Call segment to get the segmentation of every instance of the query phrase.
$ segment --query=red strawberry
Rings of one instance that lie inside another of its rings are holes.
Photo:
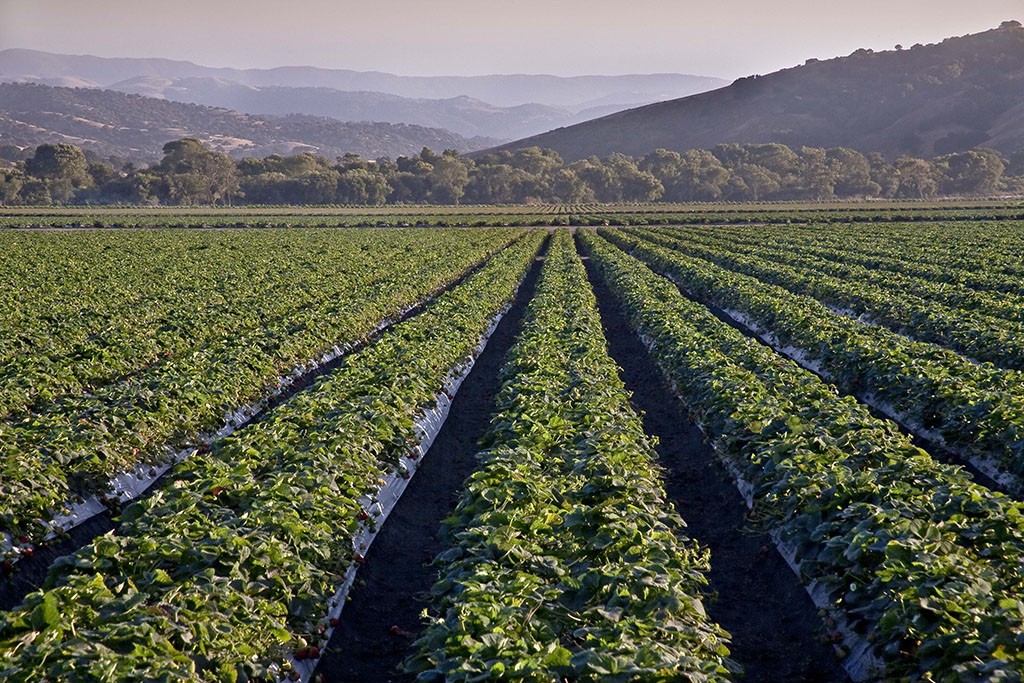
[[[365,511],[361,511],[358,516],[358,520],[360,521],[364,521],[368,519],[368,515]]]
[[[30,542],[29,536],[25,535],[21,535],[18,540],[22,544],[26,544]]]
[[[24,548],[22,551],[23,555],[27,558],[31,558],[33,556],[34,552],[33,548],[31,547],[27,547],[29,548]]]
[[[310,659],[318,659],[320,656],[320,651],[319,647],[315,646],[311,646],[309,649],[308,655]]]
[[[300,680],[301,677],[298,671],[294,671],[290,674],[289,679],[292,681],[296,681]]]
[[[329,621],[329,625],[332,627],[337,627],[339,623],[339,619],[335,617],[336,618],[331,618]]]
[[[0,565],[0,574],[6,577],[12,575],[14,570],[14,566],[12,562],[8,560],[4,560]]]
[[[210,494],[215,497],[221,494],[225,489],[225,488],[221,486],[217,486],[210,490]]]
[[[295,651],[294,655],[294,659],[299,660],[304,660],[308,658],[309,654],[309,648],[302,648]]]
[[[355,555],[355,559],[356,563],[360,565],[365,565],[366,561],[365,557],[361,554],[360,553],[356,553]]]
[[[410,472],[406,470],[402,470],[401,475],[402,479],[409,479],[411,476]]]

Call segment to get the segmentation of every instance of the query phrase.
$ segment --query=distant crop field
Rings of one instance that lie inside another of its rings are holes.
[[[357,210],[62,210],[4,213],[0,242],[0,676],[11,681],[192,680],[509,680],[761,680],[1015,680],[1024,658],[1024,221],[1013,203],[935,203],[878,205],[609,206]]]
[[[731,203],[702,204],[561,204],[493,206],[448,206],[422,205],[375,207],[316,207],[294,206],[268,207],[124,207],[3,207],[0,211],[0,228],[31,228],[54,227],[68,228],[203,227],[482,227],[667,225],[688,223],[711,224],[837,222],[880,222],[962,220],[1024,220],[1024,203],[1016,200],[948,200],[940,201],[900,201]]]

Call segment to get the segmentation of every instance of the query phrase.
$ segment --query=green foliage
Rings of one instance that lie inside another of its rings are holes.
[[[1024,661],[1021,563],[1024,559],[1024,506],[976,484],[961,468],[936,462],[912,444],[893,423],[872,417],[867,408],[717,319],[704,306],[684,298],[676,286],[602,238],[584,232],[583,242],[635,330],[645,338],[659,367],[727,464],[750,486],[753,521],[793,548],[803,577],[820,584],[834,611],[873,644],[874,652],[886,662],[885,680],[1017,680]],[[659,267],[677,260],[675,255],[654,258],[660,250],[615,239]],[[698,282],[697,268],[677,268],[673,274],[693,273],[683,286]],[[710,277],[721,277],[721,268],[704,271]],[[767,284],[758,291],[775,292]]]
[[[48,522],[77,496],[104,491],[111,476],[136,466],[165,462],[171,451],[196,444],[197,434],[218,430],[233,411],[266,397],[286,375],[335,348],[356,342],[380,324],[441,288],[517,236],[501,231],[443,232],[431,230],[338,232],[309,230],[297,234],[266,231],[184,233],[171,231],[139,232],[129,236],[107,233],[69,236],[59,234],[3,235],[5,315],[19,322],[0,331],[0,440],[5,446],[0,469],[0,530],[41,540],[49,530]]]
[[[478,470],[469,479],[454,515],[446,521],[442,533],[450,547],[436,558],[442,574],[432,593],[435,617],[418,642],[419,652],[407,665],[423,681],[573,680],[718,681],[731,677],[725,633],[706,617],[700,597],[707,585],[707,555],[683,537],[684,525],[665,498],[654,453],[607,351],[594,297],[568,231],[556,231],[520,336],[501,372],[504,381]]]
[[[903,156],[890,165],[879,155],[866,156],[850,148],[801,148],[797,153],[782,144],[720,145],[711,150],[691,150],[681,153],[658,149],[637,160],[617,153],[603,159],[593,156],[566,166],[555,152],[534,147],[469,159],[450,149],[440,155],[425,147],[418,156],[370,162],[350,153],[333,163],[312,153],[231,160],[225,153],[209,151],[196,139],[182,139],[165,144],[163,161],[148,169],[130,169],[121,178],[109,164],[96,162],[86,165],[79,149],[69,146],[40,145],[39,159],[24,163],[29,182],[14,174],[0,184],[0,204],[43,204],[52,202],[206,204],[239,202],[251,204],[347,204],[375,206],[391,203],[475,204],[626,202],[693,202],[890,197],[920,199],[944,195],[990,195],[1024,182],[1006,175],[1008,164],[997,152],[984,149],[946,155],[931,162]],[[37,177],[43,184],[30,184]]]
[[[96,680],[232,681],[277,678],[287,670],[289,657],[304,641],[319,643],[328,605],[343,574],[358,560],[354,542],[360,515],[375,500],[382,476],[403,470],[403,460],[419,440],[413,421],[432,405],[449,372],[465,364],[494,316],[508,303],[544,236],[536,231],[499,252],[468,279],[348,358],[341,367],[279,407],[262,422],[215,444],[211,452],[194,455],[174,471],[173,480],[156,494],[128,509],[120,533],[104,535],[55,564],[45,587],[0,617],[0,677],[26,682]]]
[[[879,256],[860,256],[836,239],[830,247],[814,247],[795,240],[784,248],[772,248],[764,244],[764,231],[737,244],[691,230],[673,229],[639,234],[644,239],[679,250],[722,267],[812,298],[825,304],[917,340],[934,343],[979,361],[988,361],[1002,368],[1024,370],[1024,318],[1024,285],[1015,277],[994,272],[971,272],[916,263],[915,249],[892,253],[881,246]],[[974,289],[987,287],[1002,293],[999,297]],[[920,279],[902,275],[908,271],[925,275]]]
[[[198,140],[188,138],[167,143],[163,149],[165,158],[153,169],[163,178],[159,193],[171,203],[180,204],[215,204],[221,201],[230,202],[231,196],[239,190],[238,171],[234,161],[224,153],[208,151]]]
[[[691,248],[686,242],[670,242],[681,251],[662,247],[620,232],[608,233],[610,239],[634,250],[634,254],[669,275],[700,300],[747,315],[760,330],[769,330],[781,345],[800,349],[843,389],[865,392],[902,413],[902,418],[913,425],[938,434],[947,443],[968,453],[997,462],[1019,477],[1024,475],[1024,376],[1020,371],[1002,370],[989,364],[979,365],[946,348],[909,339],[882,326],[868,326],[848,316],[834,312],[809,295],[793,293],[772,281],[784,282],[798,291],[818,290],[813,279],[798,287],[784,271],[774,278],[770,266],[762,267],[753,260],[723,258],[721,262],[734,264],[738,273],[719,267],[714,262],[690,255]],[[959,325],[956,313],[924,305],[914,320],[918,328],[949,333]],[[1014,343],[1013,324],[1005,323],[1003,337],[1010,348],[1001,355],[1012,365],[1020,366],[1022,348]],[[960,317],[968,323],[958,332],[963,344],[970,343],[969,337],[986,331],[971,331],[969,314]],[[894,306],[884,315],[899,316]],[[758,272],[761,280],[742,272]]]
[[[44,144],[37,147],[33,156],[25,161],[25,169],[28,174],[44,180],[67,180],[77,187],[83,186],[89,182],[88,165],[85,155],[81,149],[73,145],[62,143],[56,144]]]

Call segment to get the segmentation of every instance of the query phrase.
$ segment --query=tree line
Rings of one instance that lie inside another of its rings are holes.
[[[381,205],[390,203],[475,204],[625,202],[690,202],[848,199],[857,198],[932,198],[938,196],[979,196],[1024,191],[1024,150],[1007,158],[990,149],[977,149],[949,154],[929,160],[901,156],[891,162],[878,153],[865,155],[849,148],[792,148],[779,144],[721,144],[709,150],[655,151],[639,158],[616,154],[601,158],[594,156],[568,164],[553,150],[533,147],[468,158],[451,149],[438,154],[425,147],[419,155],[371,161],[350,153],[334,160],[308,153],[237,159],[208,149],[197,139],[187,138],[166,143],[161,161],[143,168],[64,143],[40,145],[33,150],[0,146],[0,160],[8,160],[0,170],[0,205],[74,204],[209,205],[220,204],[336,204]]]

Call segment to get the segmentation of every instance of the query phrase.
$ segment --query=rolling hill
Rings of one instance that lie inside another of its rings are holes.
[[[168,78],[160,76],[141,76],[111,85],[109,89],[157,98],[231,109],[252,114],[281,115],[296,113],[324,116],[346,121],[369,121],[411,124],[445,129],[467,137],[479,136],[509,140],[546,131],[559,126],[569,125],[626,108],[630,105],[614,105],[585,110],[580,114],[568,109],[540,104],[525,104],[509,107],[498,107],[474,98],[463,96],[444,99],[409,98],[382,92],[347,91],[317,87],[252,86],[217,78]]]
[[[497,107],[513,107],[526,104],[540,104],[577,111],[600,104],[631,104],[651,102],[695,93],[726,84],[722,79],[676,73],[605,76],[595,75],[569,77],[523,74],[473,76],[400,76],[395,74],[300,66],[281,67],[270,69],[242,69],[207,67],[180,60],[132,58],[107,58],[84,55],[63,55],[34,50],[16,48],[0,50],[0,74],[10,80],[14,77],[38,82],[45,79],[73,78],[103,87],[142,76],[156,76],[169,79],[188,78],[215,78],[256,87],[273,86],[328,88],[336,90],[386,93],[408,98],[446,99],[464,96],[485,101]]]
[[[94,87],[195,104],[227,108],[255,115],[309,114],[342,120],[402,123],[449,130],[465,137],[487,137],[508,141],[640,105],[696,93],[726,84],[720,79],[674,74],[562,77],[539,75],[502,75],[471,77],[405,77],[384,73],[297,67],[249,70],[206,67],[187,62],[162,59],[110,58],[56,54],[26,49],[0,50],[0,81],[68,87]]]
[[[845,57],[823,61],[811,60],[800,66],[765,75],[740,79],[729,86],[709,92],[632,109],[503,145],[496,149],[516,149],[533,145],[556,149],[567,161],[615,152],[640,156],[658,148],[681,151],[694,148],[709,148],[722,143],[781,143],[789,146],[848,147],[864,152],[879,152],[890,158],[903,154],[928,158],[981,145],[1009,153],[1024,145],[1024,30],[1018,22],[1005,22],[998,29],[906,49],[878,52],[859,50]]]
[[[330,118],[306,115],[293,115],[278,117],[249,115],[226,109],[187,104],[93,88],[67,88],[30,84],[0,83],[0,144],[35,145],[45,142],[68,142],[104,155],[114,155],[145,161],[160,159],[162,146],[169,140],[195,136],[210,147],[238,157],[313,152],[329,157],[354,152],[371,159],[417,153],[425,146],[440,150],[454,148],[461,150],[481,149],[498,141],[486,138],[466,138],[442,129],[403,124],[379,123],[347,123]]]

